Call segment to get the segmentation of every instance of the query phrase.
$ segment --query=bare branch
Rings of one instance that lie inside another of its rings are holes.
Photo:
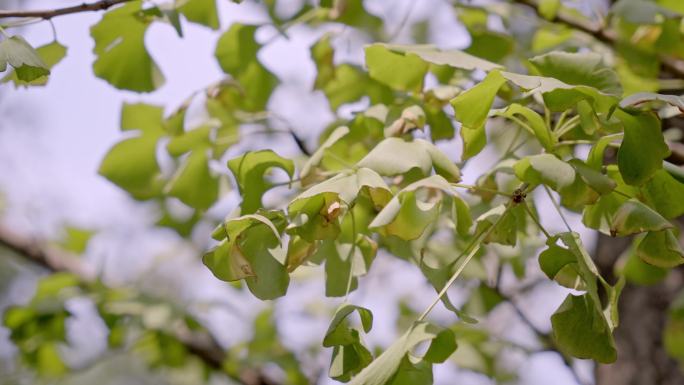
[[[7,18],[38,18],[48,20],[58,16],[84,12],[97,11],[103,11],[115,5],[133,1],[131,0],[102,0],[91,3],[83,3],[79,5],[68,7],[54,9],[40,10],[0,10],[0,19]]]

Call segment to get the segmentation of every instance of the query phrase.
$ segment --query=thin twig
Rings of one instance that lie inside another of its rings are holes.
[[[547,238],[551,238],[551,236],[547,230],[542,226],[539,220],[529,207],[526,202],[521,202],[524,207],[526,211],[533,221],[537,226],[544,234]]]
[[[452,183],[451,185],[457,188],[461,188],[471,190],[478,191],[487,192],[504,196],[508,197],[512,197],[512,194],[495,189],[492,189],[484,187],[473,185],[464,184],[458,183]]]
[[[475,237],[456,260],[457,261],[462,257],[464,253],[471,249],[467,256],[443,287],[436,298],[420,316],[417,320],[419,322],[425,319],[425,318],[439,302],[451,286],[460,275],[470,261],[480,249],[484,240],[491,234],[502,219],[508,214],[508,210],[515,205],[514,201],[511,199],[505,210],[493,224],[485,231],[484,231],[479,235]]]
[[[550,21],[556,23],[560,23],[594,37],[597,40],[615,49],[618,40],[618,36],[610,30],[606,30],[600,25],[593,25],[593,23],[582,20],[561,11],[556,14]],[[667,55],[661,54],[659,58],[664,68],[671,74],[681,79],[684,79],[684,61]],[[538,16],[541,17],[538,7],[538,2],[535,0],[513,0],[513,2],[527,6],[533,9]]]
[[[115,5],[132,1],[134,0],[101,0],[93,3],[85,3],[74,6],[61,8],[40,10],[0,10],[0,19],[5,18],[10,18],[14,17],[21,18],[39,18],[44,20],[48,20],[58,16],[84,12],[97,11],[103,11]]]
[[[556,200],[554,199],[552,194],[549,188],[545,185],[543,185],[544,188],[549,198],[553,204],[557,212],[561,218],[567,229],[571,232],[573,231],[561,210],[560,206]]]

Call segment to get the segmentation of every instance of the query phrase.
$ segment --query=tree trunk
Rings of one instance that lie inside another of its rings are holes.
[[[664,282],[653,286],[639,286],[627,283],[619,300],[620,324],[614,334],[618,352],[618,360],[612,365],[597,365],[596,370],[596,385],[684,385],[684,373],[675,360],[668,356],[664,349],[662,334],[665,327],[667,311],[671,302],[683,287],[684,281],[684,271],[680,268],[672,271]],[[618,257],[629,245],[629,240],[622,238],[612,238],[601,234],[597,245],[596,262],[603,275],[611,279],[614,264]]]

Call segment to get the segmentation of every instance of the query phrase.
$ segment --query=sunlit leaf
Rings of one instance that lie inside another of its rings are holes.
[[[160,87],[164,82],[163,76],[152,58],[147,51],[144,40],[146,31],[153,19],[143,13],[141,1],[133,1],[105,13],[100,22],[91,27],[91,35],[95,41],[94,52],[97,58],[93,65],[93,69],[96,76],[105,80],[117,88],[140,92],[151,92]]]
[[[357,166],[370,168],[382,175],[391,176],[407,173],[413,169],[419,169],[424,175],[428,176],[434,167],[436,173],[451,181],[456,181],[460,180],[460,170],[444,153],[431,143],[420,139],[409,141],[399,138],[392,137],[386,139],[378,144],[371,152],[358,162]],[[402,154],[402,156],[397,156],[397,154]]]
[[[38,47],[35,51],[46,66],[50,70],[66,56],[67,48],[56,41],[54,41],[48,44]],[[42,86],[48,83],[48,77],[44,75],[29,81],[19,79],[17,71],[16,70],[6,76],[2,80],[3,83],[8,82],[14,82],[15,87]]]
[[[16,78],[20,81],[29,83],[37,79],[43,78],[50,74],[49,66],[43,59],[40,54],[21,36],[15,35],[16,36],[6,37],[0,40],[0,72],[5,71],[8,64],[13,67]]]

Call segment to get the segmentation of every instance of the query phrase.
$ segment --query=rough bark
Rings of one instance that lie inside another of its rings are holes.
[[[677,362],[668,356],[663,347],[662,333],[664,329],[669,305],[674,298],[684,286],[684,274],[681,268],[673,271],[663,283],[648,287],[626,284],[619,302],[620,324],[614,333],[618,351],[618,361],[610,365],[597,365],[596,370],[596,385],[684,385],[684,372],[679,367]],[[597,246],[596,257],[597,263],[604,276],[611,277],[614,263],[629,244],[628,240],[601,235]]]

